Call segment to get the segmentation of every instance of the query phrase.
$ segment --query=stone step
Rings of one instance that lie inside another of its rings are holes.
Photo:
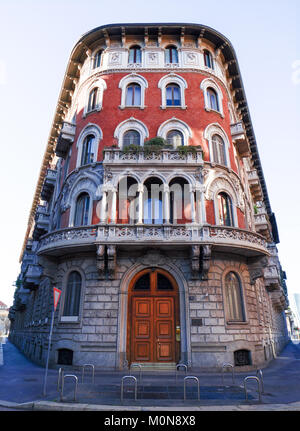
[[[142,372],[146,371],[167,371],[165,372],[174,371],[175,373],[176,368],[176,364],[175,362],[165,363],[157,363],[145,362],[143,363],[132,363],[130,367],[130,370],[136,370],[134,371],[141,369],[136,365],[141,365],[142,371]]]

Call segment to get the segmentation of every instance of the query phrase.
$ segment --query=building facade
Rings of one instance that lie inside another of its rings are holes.
[[[4,304],[1,300],[0,303],[0,336],[3,336],[8,334],[9,330],[10,322],[8,318],[9,310],[6,304]]]
[[[11,327],[10,340],[33,360],[44,365],[46,359],[54,286],[62,291],[55,315],[50,361],[53,366],[62,364],[79,365],[89,363],[106,368],[122,369],[134,362],[164,366],[181,362],[196,368],[216,370],[227,361],[243,369],[266,365],[287,343],[285,313],[288,303],[284,275],[278,258],[276,245],[279,241],[275,217],[271,209],[241,76],[235,52],[230,42],[220,33],[203,25],[185,24],[114,24],[97,28],[82,36],[72,51],[64,78],[32,205],[21,256],[21,271],[18,278],[14,304],[10,310]]]

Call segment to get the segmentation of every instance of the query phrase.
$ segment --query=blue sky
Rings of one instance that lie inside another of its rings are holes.
[[[146,22],[180,22],[204,24],[217,30],[230,40],[237,54],[272,208],[276,215],[280,235],[279,254],[284,269],[287,273],[289,293],[300,292],[300,284],[298,274],[298,242],[300,238],[300,201],[299,197],[300,173],[299,161],[300,155],[299,123],[300,107],[300,44],[299,32],[300,0],[253,0],[248,2],[237,0],[215,0],[211,2],[200,0],[152,0],[148,3],[134,0],[108,2],[100,0],[0,0],[0,127],[2,162],[0,173],[2,199],[1,212],[1,253],[0,300],[8,305],[12,305],[14,289],[12,285],[19,272],[19,257],[26,229],[29,212],[58,97],[69,56],[74,45],[83,33],[101,25],[115,23]]]

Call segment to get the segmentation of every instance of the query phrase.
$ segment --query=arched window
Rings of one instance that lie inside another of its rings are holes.
[[[168,144],[173,146],[173,148],[176,148],[180,146],[184,145],[184,138],[183,133],[177,130],[172,130],[168,132],[166,137],[167,141]]]
[[[186,179],[179,177],[172,179],[169,184],[169,190],[170,220],[169,220],[171,224],[183,224],[191,222],[191,205],[190,188],[189,184]]]
[[[72,271],[68,277],[64,304],[64,308],[63,315],[66,316],[79,316],[80,301],[81,293],[82,279],[80,273],[76,271]]]
[[[163,224],[163,205],[162,181],[158,178],[150,178],[145,181],[144,186],[144,192],[143,196],[144,200],[144,209],[143,213],[144,217],[144,224]]]
[[[223,165],[227,165],[226,161],[225,144],[223,140],[220,136],[215,134],[212,138],[213,162]]]
[[[93,163],[94,159],[94,155],[95,156],[93,152],[94,142],[95,138],[94,135],[88,135],[84,140],[82,148],[81,161],[81,165],[85,165],[91,163]]]
[[[218,96],[215,90],[211,88],[209,88],[207,89],[207,93],[208,105],[209,109],[217,111],[219,111],[219,105]]]
[[[77,199],[76,203],[74,221],[74,226],[84,226],[89,224],[89,214],[90,200],[90,196],[86,193],[81,193]]]
[[[208,50],[204,50],[204,54],[203,52],[204,58],[204,62],[205,66],[209,68],[214,69],[213,59],[211,54]]]
[[[174,46],[167,46],[165,50],[165,62],[168,63],[178,63],[178,52],[176,47]]]
[[[123,148],[129,145],[135,145],[139,146],[140,144],[140,134],[138,131],[134,130],[130,130],[126,132],[125,132],[123,136]]]
[[[227,320],[232,321],[245,321],[245,317],[242,296],[241,282],[237,275],[233,272],[229,272],[225,278],[225,292],[227,308]]]
[[[223,226],[233,226],[232,205],[230,197],[225,193],[221,192],[223,193],[219,193],[218,198],[219,219],[219,224]]]
[[[141,63],[141,50],[140,46],[131,46],[129,50],[129,63],[133,64],[137,64]]]
[[[140,106],[141,104],[141,86],[138,84],[135,83],[128,85],[126,89],[126,106]]]
[[[180,106],[181,104],[181,94],[179,85],[175,84],[168,84],[166,88],[166,106]]]
[[[99,94],[99,90],[96,86],[89,94],[88,104],[87,111],[88,112],[92,111],[96,109],[97,109],[98,105]]]
[[[97,68],[100,67],[101,63],[102,50],[101,50],[97,51],[97,52],[94,57],[93,68]]]

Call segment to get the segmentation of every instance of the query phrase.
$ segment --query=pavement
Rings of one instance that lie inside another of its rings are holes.
[[[247,380],[247,398],[244,385],[244,379],[249,376],[256,377],[256,372],[239,372],[235,370],[234,377],[230,371],[223,373],[204,373],[196,369],[188,370],[188,375],[198,378],[199,384],[199,400],[197,379],[193,378],[186,381],[186,395],[184,400],[184,379],[186,375],[183,369],[178,373],[164,371],[159,373],[150,371],[139,373],[138,367],[130,373],[137,380],[137,399],[135,399],[135,389],[132,377],[124,380],[123,400],[121,400],[121,378],[129,375],[129,371],[123,371],[95,369],[95,374],[93,379],[91,367],[86,367],[82,377],[82,368],[63,367],[65,375],[63,393],[61,391],[61,379],[58,387],[58,369],[48,369],[46,392],[44,396],[45,369],[28,360],[11,342],[7,341],[2,345],[3,355],[3,364],[0,363],[0,410],[27,411],[83,411],[114,412],[119,415],[123,412],[160,412],[164,411],[177,412],[232,411],[300,411],[300,343],[291,341],[280,354],[260,373],[260,392],[258,392],[258,383],[255,378]],[[77,376],[77,389],[75,394],[75,378],[66,375]]]

